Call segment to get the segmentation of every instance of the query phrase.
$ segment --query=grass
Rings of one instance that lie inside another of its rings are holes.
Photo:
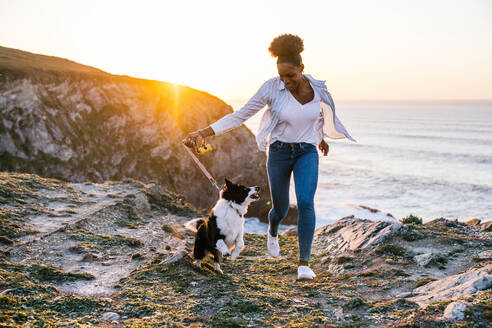
[[[379,255],[387,255],[397,257],[401,257],[405,256],[406,252],[405,248],[402,247],[397,245],[387,244],[386,245],[382,245],[378,247],[375,249],[375,253]]]
[[[112,236],[106,235],[95,234],[87,231],[81,230],[76,230],[72,232],[71,239],[83,242],[85,243],[83,245],[91,247],[91,245],[96,249],[104,249],[119,246],[139,247],[144,244],[139,240],[131,237],[125,236],[118,234]]]
[[[350,262],[351,262],[355,259],[353,257],[345,256],[339,256],[341,257],[337,257],[334,262],[337,264],[342,264]]]
[[[34,280],[40,282],[48,282],[59,283],[64,282],[75,281],[80,279],[85,280],[92,280],[95,278],[92,274],[86,273],[67,273],[52,267],[38,264],[26,265],[7,262],[0,262],[0,269],[5,271],[14,273],[15,272],[21,273]]]
[[[429,262],[429,263],[424,266],[429,267],[436,267],[440,269],[440,270],[444,270],[445,268],[446,263],[447,265],[448,260],[445,256],[441,255],[436,255],[432,257],[432,258]]]
[[[42,70],[44,71],[61,72],[65,72],[90,73],[100,75],[110,75],[96,68],[80,64],[70,60],[52,56],[40,55],[16,49],[3,47],[0,46],[0,71],[10,71],[14,72],[19,71],[30,72]]]
[[[236,262],[226,260],[222,265],[225,275],[217,274],[210,259],[204,262],[201,268],[195,268],[187,256],[177,262],[165,264],[170,252],[159,253],[161,245],[144,246],[141,240],[121,235],[103,235],[84,230],[91,226],[82,224],[62,229],[75,243],[65,250],[77,254],[90,254],[94,250],[113,250],[123,253],[135,268],[128,276],[119,280],[116,293],[107,299],[64,295],[62,286],[94,279],[91,274],[66,272],[50,266],[9,263],[7,249],[1,249],[0,272],[0,327],[87,327],[91,326],[160,327],[361,327],[373,326],[431,327],[443,325],[441,318],[446,304],[442,301],[423,309],[406,299],[397,299],[390,297],[394,291],[410,289],[430,283],[435,278],[408,278],[416,263],[409,261],[414,252],[405,235],[394,235],[374,250],[366,249],[341,254],[335,251],[313,254],[310,264],[318,276],[314,281],[297,281],[298,236],[280,236],[279,240],[282,251],[282,258],[265,258],[265,236],[246,234],[244,249]],[[44,184],[55,191],[63,185],[61,181],[41,180],[24,176],[8,177],[0,183],[23,200],[0,210],[3,226],[12,226],[22,232],[25,214],[44,210],[26,207],[30,199],[39,200],[37,190]],[[425,234],[428,243],[440,237],[439,242],[457,244],[461,225],[438,220],[428,227],[414,221],[406,223],[407,232]],[[141,215],[133,210],[136,201],[130,196],[117,201],[115,205],[104,210],[109,216],[115,226],[136,227],[152,217],[147,213]],[[465,320],[452,324],[478,327],[490,317],[492,291],[486,290],[464,298],[471,304]],[[160,188],[148,192],[156,195],[151,204],[154,212],[168,213],[175,206],[177,213],[194,213]],[[179,224],[170,220],[158,226],[168,234],[180,238],[188,238],[186,234],[181,233]],[[101,322],[100,317],[103,312],[114,312],[121,316],[117,323]],[[443,257],[462,255],[463,246],[453,246]],[[60,201],[76,203],[76,194],[66,198],[60,196]],[[337,264],[351,271],[347,272],[331,264]],[[17,238],[1,235],[15,243]],[[173,245],[173,251],[181,249],[179,245]],[[437,265],[444,261],[436,258]],[[140,184],[132,180],[127,183]],[[325,237],[334,238],[334,234]]]
[[[420,287],[421,286],[425,285],[433,281],[434,281],[438,280],[436,278],[428,277],[423,277],[425,278],[421,278],[416,281],[416,288]]]
[[[144,221],[134,206],[134,202],[132,201],[130,197],[126,197],[123,201],[115,205],[121,214],[116,221],[116,225],[123,227],[127,227],[131,229],[138,229],[138,227],[144,223]]]
[[[0,275],[8,275],[10,284],[0,284],[0,290],[7,288],[12,289],[0,298],[0,317],[12,327],[20,325],[59,326],[69,322],[74,326],[91,324],[98,325],[97,318],[104,312],[116,312],[122,317],[118,324],[129,327],[153,327],[158,326],[181,327],[241,327],[245,326],[262,327],[357,327],[376,326],[381,322],[394,323],[412,316],[409,326],[431,327],[442,314],[442,305],[435,305],[423,310],[414,303],[404,299],[366,299],[376,293],[399,286],[407,274],[398,267],[375,268],[366,272],[333,275],[325,270],[320,258],[313,256],[312,265],[319,276],[313,281],[296,281],[297,240],[296,236],[281,236],[280,243],[285,258],[254,257],[264,254],[265,236],[246,234],[244,254],[257,254],[250,258],[240,258],[235,262],[225,261],[222,266],[225,275],[218,275],[210,263],[205,262],[201,269],[194,267],[186,257],[176,263],[162,264],[162,254],[143,263],[128,277],[121,280],[118,287],[119,292],[109,301],[75,296],[62,296],[55,287],[44,284],[45,274],[39,274],[35,266],[26,267],[11,265],[0,268]],[[479,308],[473,307],[475,317],[490,312],[485,299]],[[381,254],[402,254],[401,250],[392,245],[381,248]],[[49,269],[55,277],[52,281],[71,279],[67,273]],[[340,256],[333,261],[358,264],[358,257]],[[344,321],[338,321],[334,318],[332,308],[343,307]],[[433,279],[428,279],[415,282],[418,286]]]
[[[175,229],[172,225],[168,224],[164,224],[161,226],[162,230],[175,237],[181,239],[185,238],[184,237],[183,233],[180,232]]]
[[[419,217],[412,214],[410,214],[410,215],[401,219],[401,222],[405,224],[409,224],[422,225],[423,219]]]
[[[421,227],[413,223],[411,223],[406,225],[406,229],[401,229],[400,234],[404,240],[412,242],[413,241],[424,239],[426,236]]]
[[[173,214],[184,216],[194,217],[200,214],[193,206],[187,203],[183,204],[180,204],[175,200],[179,198],[177,194],[164,189],[153,188],[155,189],[145,190],[150,204],[155,208],[165,208],[169,210]]]

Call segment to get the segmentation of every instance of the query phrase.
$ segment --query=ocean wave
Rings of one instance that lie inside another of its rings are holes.
[[[349,144],[345,143],[337,143],[337,147],[351,147],[358,148],[372,152],[379,155],[383,152],[387,153],[389,152],[394,155],[397,154],[402,159],[414,160],[419,157],[438,162],[452,160],[452,162],[461,162],[466,161],[475,164],[485,164],[492,163],[492,155],[467,154],[465,153],[440,151],[436,150],[413,149],[407,148],[401,148],[405,145],[397,145],[393,146],[383,145],[378,145],[359,143],[353,143]],[[460,150],[459,146],[456,150]]]
[[[451,142],[456,144],[457,143],[475,144],[484,145],[492,145],[492,138],[473,138],[455,137],[445,136],[425,135],[411,134],[407,134],[387,133],[389,134],[380,135],[378,136],[385,137],[392,137],[406,139],[432,140],[441,141]]]

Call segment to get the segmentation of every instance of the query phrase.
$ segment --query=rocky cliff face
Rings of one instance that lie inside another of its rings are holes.
[[[35,173],[45,177],[53,177],[74,182],[116,180],[128,177],[147,182],[154,181],[182,195],[199,209],[209,209],[217,200],[217,192],[197,168],[183,148],[181,141],[188,132],[204,127],[230,112],[232,108],[219,99],[204,92],[169,83],[112,75],[99,70],[60,58],[37,55],[13,49],[0,47],[0,171]],[[216,150],[200,157],[202,161],[219,183],[223,183],[225,177],[247,185],[259,185],[262,189],[261,200],[251,206],[248,215],[266,219],[268,208],[269,192],[265,168],[265,154],[258,151],[253,135],[246,127],[242,126],[232,131],[209,140]]]
[[[224,260],[222,276],[216,273],[210,260],[203,262],[201,268],[194,267],[189,256],[195,236],[184,226],[199,214],[175,195],[154,184],[145,184],[134,180],[108,181],[103,184],[69,183],[28,174],[0,173],[0,319],[4,327],[34,326],[167,327],[417,327],[490,327],[492,323],[492,224],[475,221],[466,224],[441,218],[425,224],[412,215],[401,222],[373,222],[363,218],[347,217],[316,231],[311,264],[318,277],[312,281],[296,281],[298,252],[295,228],[280,235],[281,257],[275,258],[266,257],[266,235],[245,234],[245,247],[236,261]]]

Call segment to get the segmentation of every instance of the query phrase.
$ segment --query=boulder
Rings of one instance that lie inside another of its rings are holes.
[[[490,221],[480,224],[480,231],[485,232],[492,232],[492,221]]]
[[[298,213],[297,205],[293,204],[290,204],[289,207],[287,214],[287,215],[281,222],[281,224],[286,225],[297,225]]]
[[[113,321],[118,320],[120,319],[120,315],[114,312],[106,312],[102,314],[100,318],[103,321]]]
[[[464,223],[469,226],[473,226],[480,225],[481,221],[481,220],[477,218],[474,218],[470,220]]]
[[[465,302],[453,302],[448,305],[444,311],[443,315],[443,319],[446,320],[450,321],[463,320],[465,315],[464,313],[469,305],[469,303]]]
[[[492,260],[492,250],[490,249],[488,250],[486,250],[479,253],[475,256],[476,259],[482,261]]]
[[[418,255],[414,257],[415,262],[419,265],[422,266],[426,266],[432,260],[433,254],[431,253],[427,253],[419,255]]]
[[[473,268],[466,272],[459,274],[448,276],[417,288],[412,293],[413,297],[408,298],[422,306],[430,303],[453,299],[457,299],[474,293],[478,291],[487,289],[492,286],[492,263],[479,268]]]
[[[341,219],[332,224],[316,230],[313,245],[313,250],[315,253],[330,252],[342,252],[346,250],[367,249],[373,248],[383,242],[385,239],[399,231],[403,224],[395,220],[394,222],[372,221],[365,219],[361,219],[350,216]]]

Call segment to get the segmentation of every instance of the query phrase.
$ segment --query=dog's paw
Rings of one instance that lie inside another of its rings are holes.
[[[236,260],[239,255],[239,253],[235,253],[233,252],[230,258],[231,262],[232,261]]]
[[[229,249],[223,240],[218,240],[216,244],[217,251],[218,250],[221,254],[223,256],[230,255],[230,251]]]
[[[223,274],[223,273],[222,269],[221,269],[219,264],[217,262],[215,265],[215,269],[217,273],[222,274]]]

